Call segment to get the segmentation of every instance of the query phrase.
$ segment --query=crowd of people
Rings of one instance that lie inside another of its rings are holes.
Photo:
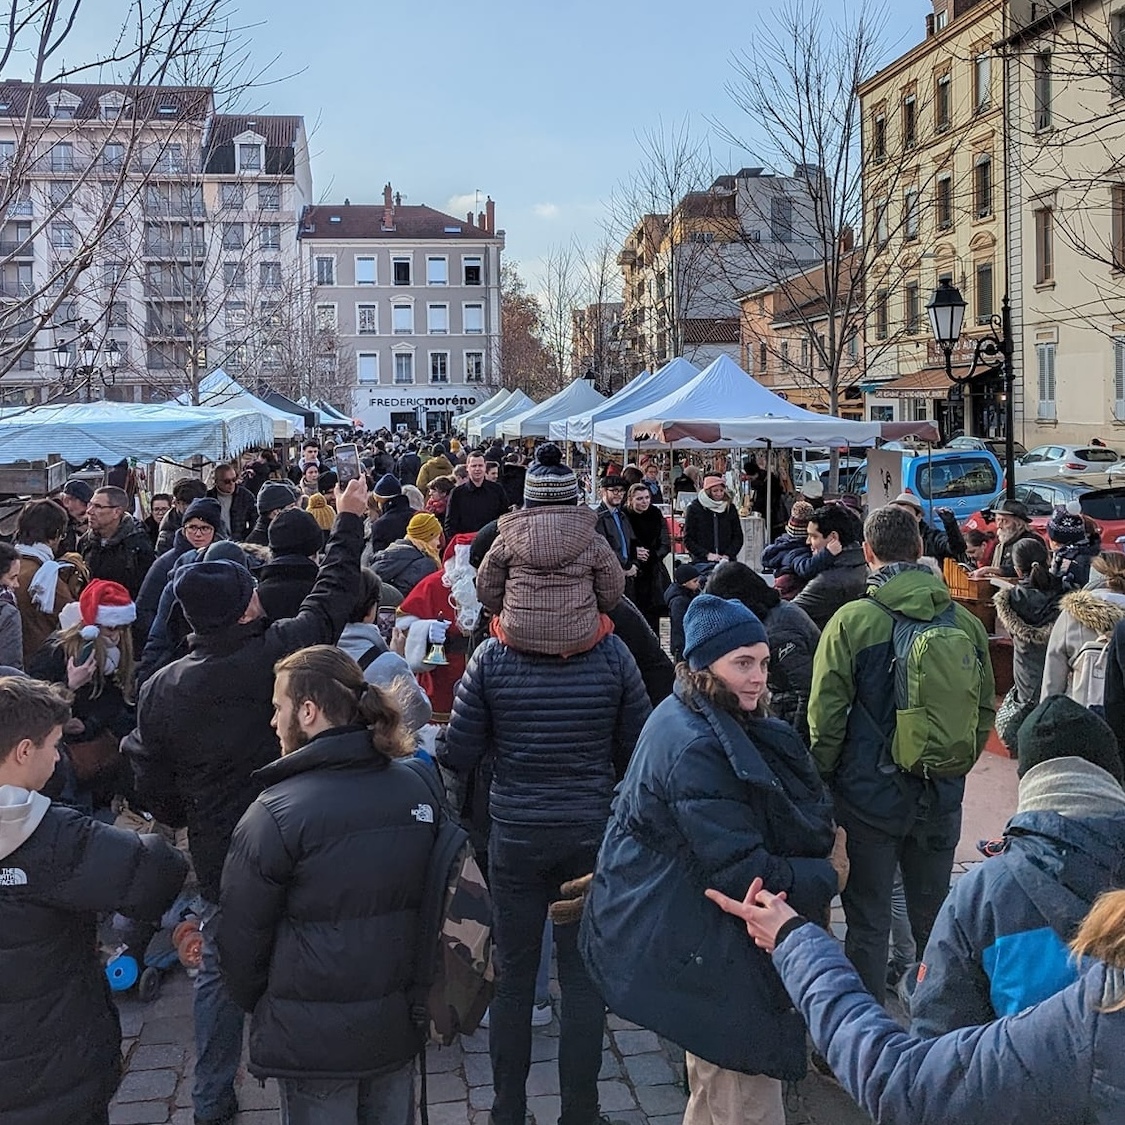
[[[0,560],[0,946],[8,968],[0,1013],[0,1119],[13,1125],[104,1125],[120,1073],[120,1031],[97,951],[99,916],[119,914],[150,935],[191,879],[203,944],[193,997],[195,1125],[232,1122],[247,1015],[251,1074],[278,1079],[285,1124],[410,1123],[416,1055],[425,1047],[413,985],[428,863],[446,816],[467,829],[491,896],[496,982],[488,1014],[494,1125],[525,1125],[533,1027],[555,1017],[547,983],[553,950],[560,988],[560,1125],[601,1125],[598,1083],[606,1008],[685,1049],[689,1125],[783,1125],[784,1083],[804,1076],[809,1052],[880,1122],[1119,1121],[1125,1101],[1120,1080],[1125,863],[1125,555],[1099,551],[1096,526],[1060,508],[1041,540],[1018,502],[1000,504],[992,543],[905,494],[865,517],[812,482],[786,503],[778,479],[756,464],[686,466],[670,480],[657,462],[605,467],[592,497],[554,443],[533,450],[389,433],[357,435],[362,473],[341,487],[332,443],[306,442],[288,467],[268,449],[146,499],[72,478],[57,497],[27,502]],[[967,776],[994,727],[1019,761],[1019,808],[980,864],[950,888]],[[940,576],[947,559],[1001,580],[996,613],[1013,640],[1014,685],[998,707],[987,633]],[[764,575],[744,563],[738,487],[780,532],[763,554]],[[842,952],[825,929],[837,894],[848,926]],[[910,1030],[898,1029],[882,1006],[892,989],[909,1008]],[[118,825],[129,808],[161,827],[143,834]],[[683,507],[682,529],[665,518],[666,494]]]

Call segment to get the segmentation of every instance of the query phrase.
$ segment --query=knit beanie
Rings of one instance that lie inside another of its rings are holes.
[[[325,495],[319,492],[309,498],[306,510],[315,520],[322,531],[330,531],[333,526],[336,512],[331,508]]]
[[[682,586],[691,580],[700,578],[698,569],[692,564],[681,564],[675,567],[673,574],[673,579],[676,584]]]
[[[760,619],[739,602],[720,598],[709,594],[701,594],[692,600],[684,616],[684,656],[693,672],[704,669],[726,654],[736,649],[763,643],[768,645],[768,635]]]
[[[1036,765],[1055,758],[1080,757],[1107,771],[1120,783],[1125,777],[1115,735],[1105,721],[1088,709],[1063,694],[1050,695],[1034,708],[1020,726],[1017,738],[1018,750],[1017,776],[1021,777]]]
[[[78,602],[83,625],[90,626],[120,627],[132,624],[136,619],[136,607],[127,589],[118,583],[110,580],[96,579],[87,584],[80,595]]]
[[[1087,531],[1083,518],[1079,512],[1075,512],[1064,506],[1057,506],[1047,524],[1047,532],[1049,539],[1061,545],[1073,545],[1083,542],[1087,537]]]
[[[418,512],[411,517],[406,529],[406,536],[424,542],[428,542],[437,538],[442,532],[442,525],[432,513],[424,512]]]
[[[805,536],[810,518],[815,510],[812,504],[804,500],[798,500],[794,502],[786,528],[787,533],[797,536]]]
[[[186,525],[191,519],[197,519],[209,524],[217,533],[222,525],[222,509],[218,500],[210,497],[204,497],[192,501],[184,512],[182,524]]]
[[[80,479],[71,479],[66,482],[62,489],[62,493],[85,504],[89,504],[92,499],[93,491],[89,484],[85,481]]]
[[[197,562],[178,568],[173,577],[173,590],[193,631],[200,634],[213,633],[236,623],[245,612],[255,591],[255,582],[246,568],[228,560]]]
[[[249,561],[246,554],[240,546],[228,540],[217,540],[211,544],[200,553],[195,561],[204,561],[211,562],[221,560],[227,560],[250,569]]]
[[[257,507],[260,515],[265,515],[288,507],[298,501],[298,493],[288,482],[274,481],[267,481],[260,489],[257,495]]]
[[[290,555],[310,558],[320,551],[324,542],[322,530],[314,517],[307,512],[299,509],[292,509],[281,512],[271,523],[268,530],[268,539],[271,552],[275,557]]]
[[[534,460],[527,470],[524,486],[524,506],[528,508],[547,505],[577,505],[579,493],[577,477],[573,470],[563,463],[562,452],[556,444],[549,442],[540,446],[536,451]]]
[[[386,473],[378,480],[373,491],[375,496],[383,499],[387,499],[398,496],[402,494],[402,486],[398,479],[391,473]]]
[[[318,479],[318,490],[322,493],[330,493],[337,487],[338,481],[338,474],[333,470],[329,469],[321,472]]]

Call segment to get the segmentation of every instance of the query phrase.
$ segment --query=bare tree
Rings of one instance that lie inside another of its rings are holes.
[[[579,264],[577,304],[572,313],[571,361],[573,377],[590,377],[595,387],[609,396],[624,385],[622,318],[624,310],[622,298],[620,273],[616,263],[617,249],[608,237],[604,237],[585,249],[576,248]]]
[[[552,393],[562,389],[571,374],[572,318],[580,287],[580,265],[574,244],[567,243],[550,246],[543,262],[540,299],[541,321],[541,336],[550,358],[552,387],[546,388]]]
[[[500,343],[502,367],[501,380],[506,389],[520,389],[540,399],[550,393],[547,389],[554,378],[553,361],[543,341],[543,315],[539,300],[530,293],[515,261],[507,260],[502,264],[501,281],[501,324]]]

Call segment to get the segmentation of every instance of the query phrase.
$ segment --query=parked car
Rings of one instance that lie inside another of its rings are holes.
[[[1101,529],[1103,550],[1121,550],[1123,546],[1116,544],[1117,538],[1125,536],[1125,485],[1120,476],[1098,473],[1079,478],[1062,476],[1033,479],[1015,484],[1015,497],[1028,507],[1033,529],[1046,539],[1046,525],[1056,506],[1077,501],[1083,514],[1094,520]],[[995,530],[995,523],[990,509],[1005,497],[1003,489],[980,511],[973,513],[963,525],[964,529]]]
[[[1121,460],[1121,453],[1105,446],[1079,445],[1042,445],[1031,450],[1016,460],[1015,475],[1017,482],[1032,479],[1042,479],[1054,473],[1070,474],[1108,471],[1110,466]]]
[[[825,490],[829,491],[830,465],[827,460],[807,460],[803,463],[795,458],[793,464],[793,485],[799,490],[802,485],[812,479],[820,480]],[[839,460],[839,491],[843,492],[852,491],[851,482],[857,469],[867,464],[863,458],[840,455]]]
[[[1002,487],[1003,473],[998,459],[988,450],[941,450],[928,451],[902,450],[902,489],[914,494],[922,501],[928,523],[934,520],[933,508],[950,507],[959,522],[967,519],[981,507],[989,502]],[[867,467],[866,463],[853,476],[853,491],[865,496],[868,492]]]
[[[1005,439],[984,438],[966,435],[961,435],[952,439],[947,443],[946,448],[951,449],[984,449],[992,453],[1003,465],[1006,454]],[[1013,441],[1013,453],[1017,459],[1024,456],[1027,452],[1026,448],[1018,441]]]

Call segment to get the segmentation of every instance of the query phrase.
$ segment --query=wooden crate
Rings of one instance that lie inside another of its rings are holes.
[[[60,490],[68,479],[67,465],[63,460],[52,462],[18,462],[8,465],[0,465],[0,494],[19,496],[28,496],[45,497]]]
[[[993,603],[995,590],[989,578],[973,578],[961,567],[950,559],[946,559],[943,568],[943,574],[953,599],[977,617],[990,635],[996,632],[996,612]]]

